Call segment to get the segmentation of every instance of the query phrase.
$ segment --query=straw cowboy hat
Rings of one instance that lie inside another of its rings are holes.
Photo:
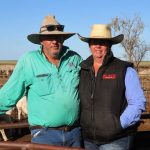
[[[29,41],[35,44],[40,44],[40,36],[49,35],[57,35],[61,36],[59,35],[63,36],[64,40],[68,39],[69,38],[75,34],[76,33],[71,33],[63,32],[64,26],[65,25],[61,25],[58,21],[55,20],[55,16],[49,16],[51,15],[47,16],[46,16],[43,21],[41,26],[40,29],[39,33],[36,33],[28,35],[27,38]]]
[[[111,44],[117,44],[121,42],[122,42],[122,41],[124,37],[124,36],[125,35],[121,34],[117,36],[113,37],[112,38],[110,25],[106,24],[94,24],[92,27],[91,34],[90,32],[90,37],[83,37],[78,34],[78,35],[80,39],[81,40],[85,42],[89,43],[89,40],[94,39],[96,39],[107,40],[111,42]]]

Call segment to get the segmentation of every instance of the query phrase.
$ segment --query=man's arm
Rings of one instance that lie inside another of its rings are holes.
[[[11,109],[24,94],[25,92],[25,81],[24,68],[24,64],[23,59],[20,59],[16,65],[16,66],[12,74],[9,79],[0,90],[0,114],[2,114],[6,112],[7,110]]]

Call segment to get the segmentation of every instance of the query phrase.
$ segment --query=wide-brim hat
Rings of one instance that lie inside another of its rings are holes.
[[[50,16],[46,16],[43,21],[41,26],[40,29],[39,33],[34,33],[27,36],[27,39],[31,42],[35,44],[40,44],[41,40],[40,42],[40,38],[41,36],[50,35],[48,36],[53,35],[62,36],[64,40],[68,39],[69,38],[75,34],[75,33],[64,32],[63,29],[64,29],[64,25],[61,25],[55,18],[55,16],[48,15]]]
[[[88,42],[92,39],[107,40],[111,42],[111,44],[116,44],[121,43],[124,38],[124,35],[123,34],[117,35],[119,36],[112,37],[111,33],[111,29],[110,25],[106,24],[94,24],[92,27],[92,29],[89,37],[84,37],[79,34],[78,35],[81,41],[82,40],[84,42],[90,43]]]

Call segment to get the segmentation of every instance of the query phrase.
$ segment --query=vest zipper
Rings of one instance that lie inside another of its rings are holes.
[[[101,69],[102,71],[102,67],[100,67],[98,71],[96,76],[95,75],[92,69],[90,71],[92,79],[92,88],[91,101],[91,111],[92,109],[91,113],[91,117],[93,128],[93,139],[95,139],[95,127],[94,122],[95,124],[94,118],[95,120],[94,115],[94,95],[96,86],[96,82],[98,75],[98,74],[103,73],[99,71]]]
[[[92,79],[92,87],[91,100],[91,118],[93,129],[93,137],[95,140],[95,132],[94,121],[95,123],[94,118],[94,95],[96,84],[96,79],[92,70],[92,68],[90,71]]]

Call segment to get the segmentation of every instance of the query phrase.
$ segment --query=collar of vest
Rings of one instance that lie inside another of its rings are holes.
[[[91,68],[93,65],[94,60],[92,55],[90,56],[85,60],[81,63],[81,68],[88,70],[91,69]],[[102,66],[105,66],[111,62],[114,58],[112,51],[109,51],[109,54],[108,52],[104,58],[104,62],[103,60]]]

